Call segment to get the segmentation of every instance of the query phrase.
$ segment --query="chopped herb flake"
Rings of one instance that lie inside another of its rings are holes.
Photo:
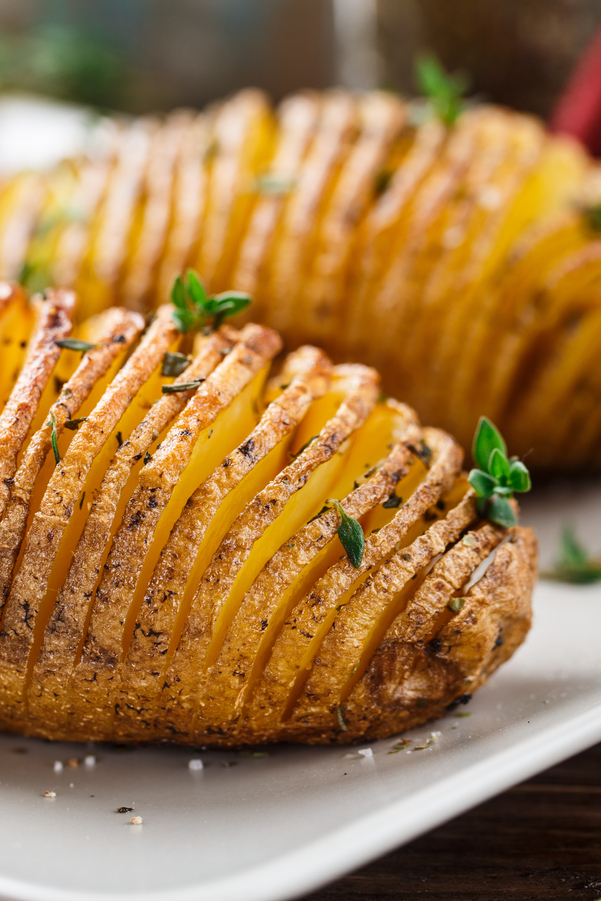
[[[190,364],[190,358],[184,354],[175,352],[166,352],[163,359],[161,370],[162,376],[175,378],[183,373],[187,369]]]
[[[363,530],[359,522],[347,514],[338,500],[330,498],[327,502],[336,507],[341,518],[337,532],[341,543],[348,556],[351,563],[357,570],[360,567],[363,555],[365,544],[365,540]]]
[[[55,345],[62,349],[66,349],[78,352],[85,353],[95,347],[95,344],[74,338],[66,338],[64,339],[58,339],[54,341]]]
[[[177,383],[169,385],[163,385],[161,389],[163,394],[170,394],[189,391],[197,389],[206,379],[202,378],[188,382]]]
[[[79,427],[83,422],[87,421],[87,417],[79,417],[81,418],[72,419],[65,422],[65,428],[72,431],[78,431]]]
[[[58,447],[57,428],[57,422],[55,413],[51,410],[46,426],[51,428],[51,442],[55,460],[55,465],[58,465],[60,461],[60,456]]]

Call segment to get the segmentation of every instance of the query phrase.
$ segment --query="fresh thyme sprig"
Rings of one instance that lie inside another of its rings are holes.
[[[553,570],[541,573],[543,578],[577,584],[589,584],[601,581],[601,558],[592,558],[588,551],[576,536],[573,526],[569,524],[565,524],[562,531],[556,563]]]
[[[363,530],[359,522],[347,514],[338,500],[329,497],[326,502],[337,509],[341,519],[337,532],[341,543],[349,558],[354,568],[358,569],[361,565],[365,544],[365,540]]]
[[[467,479],[479,497],[479,512],[493,522],[505,527],[516,525],[517,520],[509,500],[515,492],[528,492],[531,487],[530,475],[525,465],[515,457],[508,458],[506,444],[497,428],[485,417],[481,417],[475,434],[473,446],[473,458],[478,467],[471,470]]]
[[[175,279],[171,294],[171,299],[174,306],[173,317],[180,331],[186,333],[192,329],[204,329],[208,331],[213,331],[219,328],[225,318],[236,315],[244,310],[252,301],[251,296],[243,292],[228,291],[215,295],[207,295],[198,274],[191,269],[186,274]]]
[[[436,56],[430,52],[418,56],[415,65],[416,80],[420,90],[427,99],[432,112],[447,126],[452,126],[463,110],[465,105],[463,97],[469,85],[468,80],[463,73],[447,73]]]

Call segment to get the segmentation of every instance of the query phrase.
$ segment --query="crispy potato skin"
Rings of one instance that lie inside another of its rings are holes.
[[[261,90],[244,89],[196,114],[187,110],[106,123],[102,152],[65,162],[47,173],[21,172],[0,183],[0,278],[21,277],[33,285],[44,279],[80,293],[79,321],[118,302],[143,313],[156,309],[168,297],[175,275],[190,266],[198,270],[211,294],[232,288],[255,294],[254,321],[281,330],[289,351],[308,341],[321,345],[336,363],[353,360],[378,368],[385,391],[403,395],[423,419],[449,431],[467,448],[480,413],[494,420],[518,455],[529,453],[531,469],[571,471],[601,468],[601,379],[593,366],[601,347],[600,258],[594,259],[600,236],[588,212],[599,205],[601,186],[597,167],[580,145],[564,136],[551,135],[536,118],[490,104],[469,104],[451,127],[390,92],[303,91],[284,99],[275,111]],[[549,276],[572,263],[572,292]],[[0,403],[7,398],[0,373]]]
[[[436,717],[467,699],[524,640],[531,622],[530,602],[537,571],[537,541],[529,528],[504,529],[480,518],[476,497],[462,472],[463,450],[451,436],[438,429],[423,427],[411,407],[380,397],[378,372],[359,363],[334,366],[324,352],[308,345],[290,354],[270,379],[268,369],[283,344],[276,331],[250,323],[238,330],[227,325],[195,339],[195,352],[170,392],[163,364],[182,340],[168,306],[160,308],[147,329],[138,313],[115,308],[94,322],[94,340],[65,384],[52,382],[61,367],[56,339],[69,332],[73,295],[53,292],[35,306],[39,321],[13,394],[0,417],[0,463],[6,467],[6,503],[0,513],[0,576],[6,597],[0,630],[0,725],[9,731],[62,740],[176,741],[222,748],[277,741],[338,744],[386,737]],[[350,560],[334,496],[365,532],[361,560]],[[62,450],[56,463],[53,446],[60,437]],[[80,414],[76,430],[64,430]]]

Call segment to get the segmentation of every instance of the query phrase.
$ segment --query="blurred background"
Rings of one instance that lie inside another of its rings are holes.
[[[378,85],[412,93],[414,55],[422,48],[433,49],[448,68],[462,67],[470,73],[473,91],[486,98],[547,116],[576,61],[601,19],[601,0],[399,0],[0,0],[0,87],[3,92],[28,92],[91,105],[97,108],[139,113],[184,105],[196,107],[250,83],[264,88],[276,99],[299,87],[324,87],[335,83],[370,88]]]

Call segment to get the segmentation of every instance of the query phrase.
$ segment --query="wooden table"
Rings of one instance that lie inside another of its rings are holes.
[[[462,901],[595,901],[601,898],[601,744],[485,803],[406,846],[306,897],[304,901]]]

